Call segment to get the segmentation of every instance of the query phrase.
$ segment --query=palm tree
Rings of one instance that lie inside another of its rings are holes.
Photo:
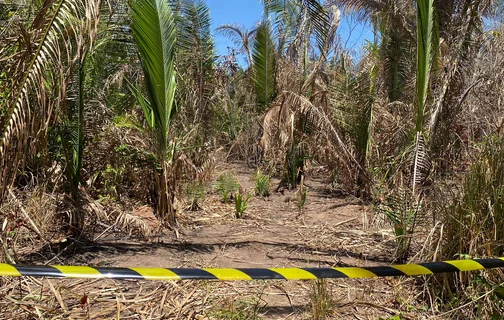
[[[335,5],[324,6],[317,0],[263,0],[265,13],[264,22],[258,27],[253,46],[253,78],[256,90],[257,104],[262,111],[269,107],[262,121],[263,136],[261,140],[261,147],[266,157],[280,158],[278,153],[282,152],[284,171],[285,175],[282,182],[294,187],[301,181],[305,159],[314,156],[322,159],[325,155],[309,146],[316,145],[324,137],[331,145],[338,149],[337,154],[331,161],[353,176],[355,171],[361,171],[363,179],[368,178],[363,168],[344,143],[337,129],[331,122],[327,113],[326,102],[315,103],[320,96],[326,96],[327,89],[321,89],[319,84],[328,85],[319,78],[335,45],[334,41],[340,18],[340,11]],[[292,70],[294,74],[286,74],[276,66],[280,62],[285,63],[286,70]],[[292,86],[292,81],[299,81],[297,86]],[[279,75],[285,77],[279,82]],[[289,85],[284,84],[287,77]],[[371,113],[368,107],[366,115]],[[301,69],[298,74],[294,69]],[[272,38],[278,39],[275,43]]]
[[[208,137],[212,121],[211,118],[212,114],[210,108],[214,94],[215,86],[214,80],[215,60],[214,42],[211,33],[211,22],[210,11],[204,0],[195,1],[191,0],[178,0],[176,13],[177,27],[176,66],[178,70],[184,70],[177,76],[178,88],[176,98],[178,105],[184,105],[184,114],[192,124],[202,128],[202,137]]]
[[[156,211],[160,218],[174,228],[176,224],[176,217],[173,205],[176,179],[173,175],[171,166],[176,156],[176,142],[170,140],[170,128],[176,111],[175,98],[176,83],[174,66],[176,39],[176,19],[167,0],[134,0],[129,3],[132,10],[132,28],[134,39],[137,45],[145,78],[145,87],[148,95],[147,99],[139,96],[139,101],[143,109],[147,124],[152,129],[155,152],[159,164],[155,169],[155,178],[157,193]]]
[[[430,137],[429,141],[430,149],[439,155],[451,141],[447,138],[457,133],[450,128],[450,122],[457,118],[461,111],[460,106],[463,101],[460,97],[465,97],[477,84],[479,80],[471,79],[476,59],[482,45],[484,28],[484,17],[498,7],[499,2],[494,0],[456,0],[444,1],[434,0],[434,7],[439,18],[439,34],[443,39],[446,47],[453,48],[451,53],[437,59],[439,61],[445,60],[442,66],[445,72],[436,80],[440,89],[435,98],[435,104],[431,113],[428,130]]]
[[[399,101],[401,100],[408,78],[407,78],[413,62],[411,53],[414,47],[414,35],[413,28],[414,24],[413,7],[411,1],[399,0],[335,0],[335,2],[341,5],[346,9],[357,13],[360,19],[370,20],[374,26],[375,30],[381,34],[381,39],[380,48],[383,66],[382,70],[384,73],[388,97],[390,102]]]
[[[15,177],[18,169],[27,157],[46,147],[48,129],[59,120],[56,116],[71,98],[68,89],[71,83],[75,84],[75,94],[82,96],[82,67],[87,53],[92,46],[96,35],[100,4],[100,0],[62,0],[54,2],[46,2],[35,18],[32,26],[31,35],[34,42],[27,45],[26,50],[19,55],[17,74],[14,76],[16,87],[10,101],[0,108],[7,111],[7,117],[1,129],[0,154],[0,201]],[[76,110],[75,125],[72,138],[74,154],[68,158],[73,200],[78,200],[77,192],[80,179],[80,169],[82,162],[82,101],[77,98],[74,105]],[[82,227],[83,217],[79,211],[71,211],[69,224],[76,232]]]
[[[216,30],[219,34],[223,35],[231,39],[235,45],[239,48],[238,51],[240,53],[246,53],[249,65],[251,67],[253,63],[253,59],[251,51],[251,44],[257,32],[257,28],[252,29],[250,30],[242,25],[238,24],[226,24],[219,26]]]
[[[339,61],[331,87],[331,103],[334,110],[334,117],[343,135],[351,142],[356,159],[362,168],[357,177],[357,196],[361,197],[365,199],[371,197],[371,188],[369,174],[373,127],[373,105],[375,101],[376,93],[376,86],[379,64],[379,50],[376,44],[369,43],[366,47],[366,58],[355,68],[343,58]]]

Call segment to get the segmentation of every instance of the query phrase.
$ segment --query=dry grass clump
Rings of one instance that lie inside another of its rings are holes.
[[[452,191],[451,200],[447,202],[445,193],[438,207],[444,227],[438,233],[441,245],[435,256],[438,260],[498,257],[503,256],[504,226],[503,222],[504,212],[504,164],[502,160],[504,156],[504,138],[497,136],[491,136],[484,142],[475,146],[477,150],[471,166],[460,187]],[[503,295],[499,295],[499,291],[503,284],[504,273],[500,270],[491,270],[478,273],[452,274],[434,277],[429,282],[431,286],[429,290],[433,303],[440,303],[451,317],[455,318],[463,316],[469,318],[491,318],[496,314],[501,314],[504,310]]]
[[[134,281],[94,280],[46,279],[23,278],[19,279],[4,280],[0,291],[0,319],[147,319],[205,319],[204,315],[207,309],[208,292],[203,282],[196,283],[184,282],[142,282]]]
[[[23,190],[17,190],[9,189],[7,199],[0,207],[0,233],[1,251],[0,256],[2,261],[13,263],[18,262],[22,256],[41,249],[45,245],[59,241],[62,237],[61,230],[54,226],[61,225],[61,213],[58,209],[60,200],[56,195],[48,193],[43,185],[36,186],[28,186]]]

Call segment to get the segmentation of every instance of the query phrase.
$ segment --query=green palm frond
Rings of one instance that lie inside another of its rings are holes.
[[[177,22],[177,50],[176,54],[178,68],[185,68],[185,76],[182,81],[192,80],[194,84],[192,87],[196,87],[197,106],[203,114],[213,93],[213,88],[212,83],[214,72],[214,66],[216,58],[213,39],[211,32],[211,20],[209,7],[204,1],[182,0],[179,7]],[[181,86],[180,92],[184,91],[185,87]],[[190,85],[188,91],[194,90]]]
[[[417,112],[416,131],[419,132],[423,131],[423,127],[426,104],[428,92],[430,73],[433,29],[434,23],[433,0],[417,0]]]
[[[424,122],[428,93],[432,59],[431,55],[433,43],[434,13],[433,0],[417,0],[417,87],[417,104],[416,127],[416,139],[415,143],[412,175],[413,177],[411,182],[413,195],[415,194],[416,186],[422,184],[426,179],[431,167],[431,163],[428,151],[425,146],[424,129]]]
[[[133,84],[127,80],[126,79],[128,87],[130,91],[140,105],[144,114],[145,119],[149,128],[154,130],[155,122],[154,114],[152,108],[152,107],[149,100],[144,96],[140,87]]]
[[[213,40],[211,33],[211,20],[209,6],[203,1],[182,0],[180,4],[179,17],[180,20],[177,25],[177,33],[178,41],[177,46],[179,50],[183,50],[188,53],[197,53],[201,54],[204,67],[211,67],[211,65],[215,59]]]
[[[333,25],[331,16],[327,10],[316,0],[303,0],[301,4],[304,9],[306,10],[308,19],[309,19],[313,34],[322,56],[326,55],[325,49],[331,34],[331,26]]]
[[[317,45],[322,56],[326,56],[328,43],[334,38],[336,28],[339,24],[339,10],[337,15],[334,15],[336,6],[329,6],[330,11],[317,0],[262,0],[264,7],[265,18],[272,16],[275,28],[275,38],[279,39],[279,52],[283,51],[283,49],[291,44],[298,45],[300,41],[308,32],[311,37],[312,34],[314,40]]]
[[[82,41],[89,43],[93,42],[99,15],[99,0],[61,0],[53,3],[50,7],[44,6],[35,18],[33,25],[37,25],[42,32],[37,36],[37,29],[34,32],[37,45],[35,50],[30,46],[22,57],[27,60],[19,62],[23,67],[18,69],[18,75],[20,79],[10,104],[4,108],[8,113],[4,127],[0,129],[1,138],[0,148],[0,200],[6,187],[14,177],[20,161],[24,158],[28,148],[32,151],[39,138],[45,136],[48,128],[55,120],[54,116],[62,105],[60,99],[66,96],[65,88],[70,79],[66,73],[78,62],[74,57],[81,54],[84,47]],[[75,39],[78,35],[84,38],[75,45]],[[59,97],[54,98],[53,92]]]
[[[145,77],[147,92],[152,109],[154,121],[154,127],[157,132],[160,147],[160,151],[164,153],[167,149],[171,122],[175,114],[176,110],[174,98],[176,88],[174,64],[174,54],[176,42],[176,29],[175,18],[167,1],[163,0],[133,0],[130,4],[132,11],[132,29],[134,38],[138,48]]]
[[[264,14],[265,16],[269,16],[271,14],[277,14],[285,11],[290,1],[286,0],[260,0],[263,4]]]
[[[337,75],[334,82],[331,86],[332,97],[331,101],[334,108],[334,113],[335,119],[346,136],[352,142],[355,154],[361,166],[365,167],[367,161],[369,156],[372,138],[373,107],[374,97],[374,92],[372,80],[372,69],[365,68],[354,75],[350,71]]]
[[[256,37],[254,42],[252,55],[254,68],[253,71],[253,78],[255,86],[258,106],[264,108],[276,97],[276,55],[275,46],[271,34],[271,29],[268,22],[263,22],[257,29]]]

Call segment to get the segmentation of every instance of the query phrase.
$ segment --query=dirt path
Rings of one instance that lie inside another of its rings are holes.
[[[390,262],[394,252],[394,239],[389,230],[385,231],[370,227],[371,214],[360,201],[343,195],[339,192],[333,191],[319,180],[307,180],[306,185],[309,191],[304,213],[300,215],[297,207],[292,199],[294,192],[289,190],[273,194],[265,200],[253,196],[242,220],[234,218],[234,205],[222,203],[217,195],[211,194],[202,202],[203,211],[181,213],[182,228],[179,238],[157,238],[151,243],[143,243],[123,241],[108,237],[95,248],[97,252],[96,257],[88,254],[94,264],[125,266],[140,265],[148,267],[297,267],[365,265]],[[253,193],[254,184],[251,170],[243,171],[234,166],[232,170],[244,190]],[[118,255],[109,254],[116,251]]]
[[[309,190],[304,214],[298,217],[298,209],[292,200],[293,192],[274,193],[266,200],[254,197],[251,201],[243,219],[234,219],[234,205],[222,203],[217,195],[209,194],[202,203],[202,212],[181,212],[182,232],[179,238],[159,238],[150,243],[141,243],[108,237],[82,254],[74,257],[75,261],[99,266],[136,267],[268,267],[314,267],[365,266],[390,263],[394,253],[394,239],[389,228],[383,230],[379,229],[367,207],[361,204],[359,200],[345,195],[332,189],[322,181],[314,178],[308,178],[305,183]],[[329,280],[325,290],[316,293],[313,282],[254,281],[249,283],[211,283],[211,296],[216,307],[216,318],[229,319],[253,319],[257,313],[262,319],[298,319],[311,317],[313,301],[323,301],[325,291],[331,298],[333,307],[331,319],[377,319],[379,315],[385,319],[397,314],[397,285],[404,286],[392,278],[372,280]],[[225,169],[233,172],[245,191],[254,192],[253,171],[236,165],[230,165]],[[246,312],[242,317],[237,316],[238,312]]]

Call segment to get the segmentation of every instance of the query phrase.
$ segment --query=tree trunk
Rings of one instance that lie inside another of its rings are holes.
[[[177,224],[176,217],[176,212],[174,206],[174,182],[170,183],[170,179],[169,175],[170,171],[166,162],[167,161],[163,161],[162,168],[160,174],[156,176],[157,201],[156,206],[156,211],[161,221],[171,228],[176,228]]]

